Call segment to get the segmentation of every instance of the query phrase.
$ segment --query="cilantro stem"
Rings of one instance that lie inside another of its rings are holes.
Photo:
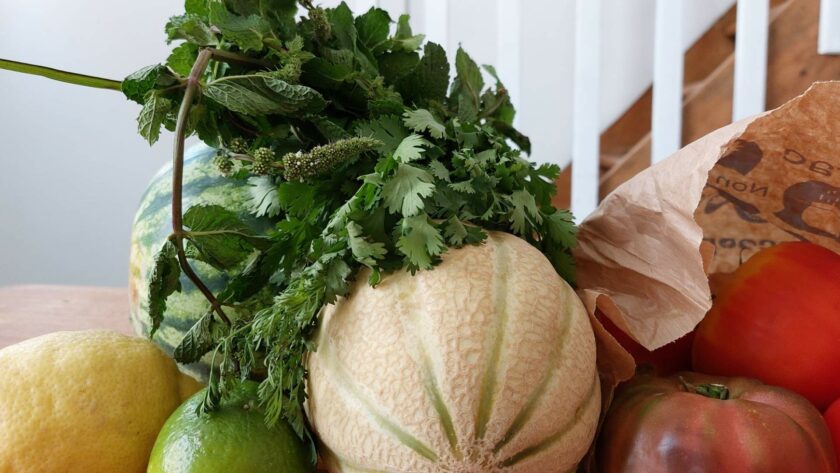
[[[174,242],[176,246],[179,263],[183,271],[210,303],[214,310],[229,327],[232,323],[229,318],[212,292],[194,271],[187,260],[183,242],[185,235],[183,227],[183,209],[182,201],[184,152],[186,131],[189,115],[193,100],[199,92],[200,80],[210,60],[214,55],[214,49],[202,49],[199,54],[187,79],[187,83],[176,124],[174,149],[173,155],[172,192],[172,222]]]
[[[9,60],[0,58],[0,69],[2,69],[45,77],[54,80],[72,84],[96,88],[114,90],[121,90],[121,82],[113,80],[92,76],[59,70],[52,68]]]

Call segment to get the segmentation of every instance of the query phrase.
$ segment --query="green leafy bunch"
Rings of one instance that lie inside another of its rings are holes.
[[[303,409],[307,354],[316,349],[312,339],[322,308],[348,293],[351,283],[363,273],[374,287],[388,272],[431,270],[450,249],[485,241],[488,229],[516,234],[541,250],[565,279],[573,281],[572,249],[576,232],[570,213],[551,206],[559,167],[528,162],[529,140],[512,126],[515,113],[508,94],[491,66],[479,67],[461,48],[456,53],[453,72],[443,48],[412,32],[406,15],[394,22],[384,10],[374,8],[356,17],[345,3],[326,10],[303,0],[306,15],[296,20],[297,4],[290,0],[186,0],[186,14],[171,18],[165,29],[170,41],[179,42],[165,63],[141,69],[121,83],[125,95],[143,105],[138,121],[140,134],[154,143],[162,127],[179,131],[176,141],[191,133],[218,149],[215,165],[230,179],[249,180],[253,197],[251,213],[273,220],[272,230],[255,235],[234,211],[214,204],[189,208],[156,258],[150,286],[149,310],[156,328],[164,316],[167,296],[180,289],[181,271],[192,277],[188,261],[201,261],[227,273],[229,282],[217,295],[205,291],[211,307],[189,331],[174,353],[180,362],[193,362],[211,352],[214,361],[204,407],[212,410],[240,379],[260,379],[260,397],[270,423],[285,419],[303,436],[307,431]]]

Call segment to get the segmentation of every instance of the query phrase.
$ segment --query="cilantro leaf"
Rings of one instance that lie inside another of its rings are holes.
[[[356,135],[363,137],[368,137],[376,139],[383,144],[377,149],[381,153],[385,155],[393,154],[397,148],[408,135],[408,133],[397,116],[388,115],[366,122],[359,123],[356,128]]]
[[[577,243],[577,228],[574,223],[574,217],[568,210],[552,209],[553,211],[548,213],[542,212],[543,219],[547,232],[549,238],[564,248],[571,249],[575,247]]]
[[[278,192],[278,188],[273,178],[266,176],[256,176],[248,179],[249,186],[248,191],[250,199],[250,210],[256,217],[277,217],[281,212],[281,205]]]
[[[172,293],[181,291],[180,274],[180,268],[177,256],[177,249],[173,241],[167,240],[155,257],[154,264],[150,278],[148,300],[148,310],[152,325],[150,335],[151,339],[158,329],[166,311],[166,300]]]
[[[420,159],[422,157],[424,150],[423,148],[432,145],[421,136],[416,134],[412,134],[403,139],[394,151],[394,159],[399,162],[406,163]]]
[[[432,175],[426,170],[407,164],[399,164],[394,175],[383,184],[382,195],[390,213],[399,213],[405,216],[413,216],[419,213],[424,207],[423,198],[432,196],[435,191]]]
[[[424,109],[416,109],[418,110],[406,111],[403,116],[405,125],[409,128],[417,132],[428,131],[432,137],[438,139],[446,137],[446,133],[445,126],[439,122],[437,120],[428,110]]]
[[[436,178],[446,182],[451,182],[450,172],[443,163],[437,160],[432,160],[429,164],[429,169],[434,176]]]
[[[438,257],[447,249],[440,231],[429,221],[428,215],[422,213],[417,215],[403,218],[400,225],[401,235],[397,242],[398,250],[405,255],[408,268],[413,272],[419,269],[429,269],[438,261]]]
[[[512,209],[509,216],[513,232],[520,235],[524,235],[528,233],[533,225],[532,222],[540,223],[542,219],[536,204],[534,196],[525,190],[518,190],[509,195],[508,199],[512,205]]]
[[[476,244],[486,240],[487,234],[479,227],[471,225],[466,225],[456,216],[452,216],[447,220],[444,232],[447,242],[451,245],[457,247],[467,244]]]
[[[355,222],[348,222],[347,227],[350,248],[355,260],[369,267],[373,267],[377,264],[377,260],[384,258],[387,253],[384,243],[378,242],[370,242],[364,236],[363,228]]]

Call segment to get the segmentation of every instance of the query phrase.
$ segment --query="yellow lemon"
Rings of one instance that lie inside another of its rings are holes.
[[[0,350],[0,473],[145,473],[150,453],[161,426],[182,401],[201,388],[196,381],[180,373],[174,362],[148,340],[105,331],[53,332]]]

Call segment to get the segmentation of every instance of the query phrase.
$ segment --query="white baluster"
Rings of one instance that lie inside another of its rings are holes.
[[[387,11],[392,18],[396,21],[400,15],[408,13],[408,0],[380,0],[377,2],[379,7]]]
[[[819,44],[818,49],[821,54],[840,54],[840,0],[821,0],[821,5],[819,31]]]
[[[370,9],[377,6],[379,2],[376,0],[351,0],[350,5],[355,14],[358,15],[366,12]]]
[[[733,108],[733,121],[765,111],[767,66],[767,56],[769,5],[769,0],[738,0],[737,8],[735,61]]]
[[[449,13],[447,0],[425,0],[425,9],[424,13],[425,19],[425,27],[423,31],[426,35],[426,40],[440,44],[448,53],[449,21]]]
[[[683,74],[682,22],[683,10],[683,0],[657,0],[656,4],[652,117],[651,160],[655,164],[681,148]]]
[[[521,12],[522,4],[521,0],[496,0],[497,20],[497,71],[506,87],[512,102],[516,106],[520,106],[521,74]],[[520,121],[517,116],[516,121]]]
[[[582,220],[596,208],[598,203],[599,161],[599,138],[600,134],[599,111],[600,44],[601,18],[601,0],[576,0],[575,20],[574,98],[574,114],[572,138],[572,179],[571,208],[578,222]]]

